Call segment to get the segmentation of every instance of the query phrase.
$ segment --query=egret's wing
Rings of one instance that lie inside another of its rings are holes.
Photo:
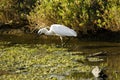
[[[53,31],[56,35],[63,36],[77,36],[77,33],[73,30],[63,25],[56,24],[52,24],[54,25],[51,25],[50,31]]]

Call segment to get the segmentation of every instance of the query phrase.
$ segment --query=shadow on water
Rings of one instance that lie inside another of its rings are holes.
[[[116,47],[120,47],[120,46],[114,46],[105,45],[101,46],[85,46],[81,48],[87,49],[91,49],[102,48],[109,48]]]
[[[35,34],[24,34],[22,35],[0,35],[1,37],[0,36],[0,41],[3,41],[10,42],[11,45],[18,44],[48,44],[48,45],[52,43],[53,45],[55,43],[60,44],[60,42],[59,37],[55,39],[55,37],[54,36],[50,37],[44,36],[45,35],[40,36]]]
[[[85,65],[90,65],[97,66],[95,65],[105,64],[107,68],[107,73],[109,77],[110,80],[119,80],[120,78],[120,76],[117,75],[120,75],[120,62],[119,64],[120,60],[120,43],[118,42],[109,42],[99,41],[101,42],[97,41],[83,41],[83,40],[81,41],[77,39],[74,39],[74,38],[67,44],[66,48],[68,48],[68,51],[71,52],[71,51],[82,52],[83,55],[87,56],[88,55],[93,53],[102,52],[107,52],[107,56],[105,57],[100,58],[100,56],[91,58],[88,58],[83,61],[77,60],[75,61],[78,62],[83,63]],[[0,42],[7,42],[10,44],[6,44],[0,45],[1,46],[7,47],[12,46],[14,46],[16,44],[28,44],[32,45],[39,44],[56,45],[59,44],[60,46],[61,42],[59,38],[59,37],[54,36],[50,37],[44,36],[38,36],[34,34],[24,34],[26,35],[21,35],[17,36],[13,35],[0,35],[1,36],[0,38]],[[71,76],[72,76],[76,75],[76,77],[82,76],[81,75],[81,73],[77,73],[77,76],[76,73],[77,72],[73,72],[72,74],[71,72]],[[1,76],[2,75],[2,71],[0,71]],[[89,73],[84,73],[87,75],[89,75]],[[6,71],[3,73],[7,73]],[[80,55],[81,55],[81,54],[77,54]],[[85,77],[83,74],[82,75]]]

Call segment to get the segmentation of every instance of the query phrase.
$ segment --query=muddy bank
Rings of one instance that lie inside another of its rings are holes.
[[[99,30],[92,32],[94,31],[90,30],[89,29],[88,34],[83,34],[83,32],[76,32],[78,33],[78,37],[77,38],[81,40],[85,40],[98,41],[111,41],[120,42],[120,31],[113,31],[102,28],[98,29]],[[30,34],[28,33],[33,34],[37,34],[38,29],[34,27],[29,27],[31,26],[27,25],[20,27],[21,26],[17,27],[14,27],[16,26],[12,27],[8,25],[4,25],[4,26],[3,28],[3,24],[1,28],[0,26],[0,35],[18,35],[27,34],[25,33]]]
[[[112,42],[116,41],[114,42],[120,42],[120,31],[113,31],[102,28],[99,29],[94,32],[93,33],[91,29],[90,31],[89,29],[88,34],[82,34],[82,32],[78,32],[78,36],[79,34],[78,38],[81,40],[85,40],[96,41],[114,41]]]

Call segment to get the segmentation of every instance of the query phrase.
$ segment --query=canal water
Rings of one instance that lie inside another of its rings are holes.
[[[81,56],[83,56],[87,58],[83,60],[85,61],[78,60],[74,60],[79,63],[83,63],[88,66],[101,66],[102,64],[102,67],[105,71],[106,76],[107,74],[107,79],[105,80],[120,80],[120,42],[108,41],[101,41],[83,40],[75,38],[71,38],[71,39],[66,45],[64,48],[67,49],[67,52],[75,52],[71,54]],[[61,41],[60,41],[59,37],[53,36],[40,36],[32,34],[25,34],[23,35],[0,35],[0,46],[4,46],[4,48],[7,48],[12,46],[16,46],[16,44],[25,45],[33,45],[34,48],[34,45],[38,45],[38,44],[42,45],[53,46],[61,45]],[[71,80],[94,80],[93,75],[89,72],[74,72],[73,76],[77,76],[77,78],[71,78]],[[53,77],[57,77],[58,80],[66,80],[63,75],[61,75],[59,76],[54,74],[50,76]],[[6,72],[1,71],[0,74],[4,73],[8,73]],[[84,76],[82,78],[78,77],[80,76]],[[9,43],[10,44],[3,44],[5,43]],[[4,74],[0,76],[0,77],[4,75]],[[65,37],[64,41],[66,39]],[[49,79],[53,80],[51,78]],[[2,43],[3,41],[4,43]],[[38,80],[37,78],[36,80]],[[95,57],[92,57],[93,56]]]

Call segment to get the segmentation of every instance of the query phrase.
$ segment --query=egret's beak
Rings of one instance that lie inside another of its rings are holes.
[[[38,34],[41,34],[40,30],[39,29]]]
[[[38,33],[38,35],[43,35],[45,34],[40,31],[42,30],[39,30]]]
[[[40,36],[42,34],[40,30],[39,29],[38,33]]]
[[[42,35],[40,34],[42,34],[40,30],[37,32],[36,39]]]

